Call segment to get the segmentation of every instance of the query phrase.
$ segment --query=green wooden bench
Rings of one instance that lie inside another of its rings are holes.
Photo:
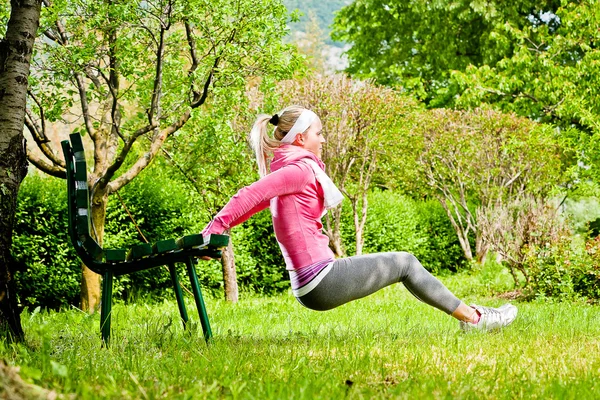
[[[161,266],[168,266],[184,328],[189,321],[175,267],[176,263],[185,263],[187,269],[204,336],[207,341],[212,337],[209,321],[194,265],[198,257],[221,258],[221,248],[228,245],[229,237],[225,235],[211,235],[205,238],[200,234],[186,236],[176,239],[162,240],[153,244],[141,243],[133,246],[129,249],[104,249],[93,239],[90,233],[91,222],[90,196],[87,180],[87,168],[82,140],[80,134],[72,134],[69,139],[61,142],[66,163],[68,195],[69,233],[73,245],[79,257],[88,268],[102,276],[101,313],[100,327],[103,341],[108,344],[110,336],[111,313],[113,282],[113,277]]]

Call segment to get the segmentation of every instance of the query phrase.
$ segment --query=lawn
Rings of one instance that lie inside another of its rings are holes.
[[[25,381],[68,398],[155,399],[341,399],[405,398],[514,399],[526,398],[591,399],[600,398],[600,307],[581,302],[555,303],[540,300],[528,303],[516,303],[520,312],[513,325],[498,333],[460,333],[456,320],[415,300],[402,285],[394,285],[372,296],[327,312],[305,310],[289,293],[274,297],[241,296],[240,303],[233,305],[217,299],[206,299],[215,339],[207,347],[197,324],[184,331],[179,320],[175,301],[156,304],[115,304],[112,340],[110,348],[101,348],[98,329],[99,315],[89,316],[75,309],[61,312],[26,311],[21,318],[27,335],[26,343],[16,346],[0,342],[0,358],[10,365],[20,365],[20,374]],[[510,280],[504,272],[495,270],[444,277],[443,281],[465,301],[495,306],[505,302],[492,293],[508,289]],[[53,394],[45,391],[39,394],[51,398]],[[190,311],[194,311],[192,299],[188,299]]]

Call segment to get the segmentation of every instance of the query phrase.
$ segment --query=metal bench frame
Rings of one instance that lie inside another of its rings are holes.
[[[182,263],[186,265],[205,340],[207,341],[213,336],[194,265],[198,257],[221,258],[221,248],[228,245],[229,237],[225,235],[211,235],[205,238],[201,234],[185,236],[178,239],[163,240],[154,244],[142,243],[132,246],[128,251],[124,249],[103,249],[93,238],[90,233],[91,222],[90,196],[87,179],[87,168],[82,140],[80,134],[70,134],[70,140],[61,141],[66,164],[68,196],[69,234],[73,245],[81,261],[91,270],[102,276],[102,283],[100,328],[103,342],[108,345],[110,334],[113,281],[114,277],[165,265],[168,266],[184,328],[189,320],[175,267],[176,263]]]

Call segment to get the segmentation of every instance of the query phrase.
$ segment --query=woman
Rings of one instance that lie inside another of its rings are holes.
[[[455,297],[445,286],[428,272],[413,255],[405,252],[393,252],[372,254],[336,259],[328,244],[330,239],[322,233],[321,218],[326,208],[333,207],[341,202],[343,196],[324,172],[324,165],[320,159],[323,145],[322,124],[316,113],[298,106],[290,106],[274,116],[260,115],[255,123],[250,135],[251,144],[255,152],[261,179],[251,185],[241,189],[203,230],[203,235],[218,234],[245,221],[254,214],[270,206],[275,234],[281,248],[290,277],[293,294],[303,306],[314,310],[325,311],[366,296],[394,283],[402,282],[412,294],[420,300],[445,312],[460,321],[460,327],[464,330],[494,330],[510,324],[516,318],[517,308],[509,304],[496,309],[474,305],[468,306]],[[269,123],[275,126],[273,138],[269,137],[267,129]],[[267,173],[267,158],[271,153],[275,154],[270,163],[270,173]]]

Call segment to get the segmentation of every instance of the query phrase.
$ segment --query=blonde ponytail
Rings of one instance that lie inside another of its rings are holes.
[[[270,137],[267,132],[269,122],[273,116],[265,114],[260,114],[257,118],[249,135],[250,144],[255,154],[259,171],[261,177],[265,176],[268,172],[267,167],[267,157],[282,144],[281,140],[292,127],[304,109],[304,107],[292,105],[278,113],[278,121],[273,134],[273,138]]]
[[[267,174],[267,159],[268,153],[272,151],[279,146],[279,141],[270,138],[267,133],[267,126],[271,117],[271,116],[264,114],[260,114],[254,124],[249,136],[251,146],[254,151],[260,175],[262,177]]]

